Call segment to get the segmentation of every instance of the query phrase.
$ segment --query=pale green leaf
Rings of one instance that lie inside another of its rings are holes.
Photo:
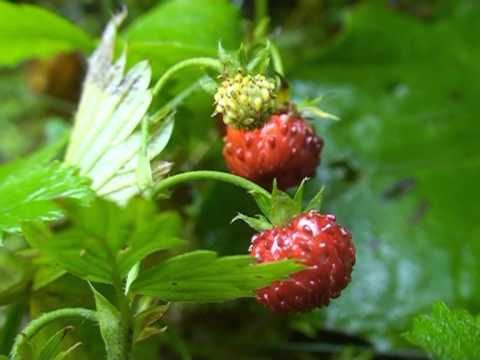
[[[104,32],[101,43],[89,59],[88,68],[70,142],[68,146],[65,161],[79,168],[81,174],[92,179],[92,187],[98,195],[122,205],[126,204],[130,198],[152,187],[153,183],[164,176],[170,169],[166,162],[152,163],[168,142],[173,128],[173,116],[168,117],[148,116],[147,112],[152,100],[152,95],[150,90],[151,70],[148,62],[143,59],[126,71],[126,55],[125,51],[115,62],[113,58],[117,29],[126,13],[119,13],[110,22]],[[145,125],[143,133],[138,127],[142,120]]]

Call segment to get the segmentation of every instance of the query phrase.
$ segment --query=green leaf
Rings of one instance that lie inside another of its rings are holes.
[[[0,306],[18,300],[19,295],[26,290],[32,275],[32,268],[28,262],[15,255],[5,248],[0,247],[0,277],[2,280],[0,283]]]
[[[154,74],[160,74],[170,66],[181,60],[193,57],[208,56],[215,56],[217,52],[217,45],[220,40],[228,48],[236,48],[239,42],[241,26],[240,22],[239,9],[227,1],[211,0],[200,0],[196,1],[182,0],[174,0],[160,4],[144,15],[133,22],[124,33],[124,37],[127,42],[129,54],[135,61],[146,58],[150,59],[154,70]]]
[[[43,263],[39,264],[35,272],[33,280],[32,289],[33,291],[37,291],[43,288],[58,279],[66,273],[63,269],[56,266],[51,262]]]
[[[118,309],[114,306],[100,293],[91,286],[92,291],[94,295],[97,312],[97,316],[100,328],[100,332],[104,341],[107,355],[107,360],[122,360],[125,358],[124,353],[126,350],[127,342],[125,338],[125,332],[122,326],[121,315]]]
[[[0,1],[0,65],[14,65],[22,61],[32,58],[50,56],[62,52],[70,51],[78,49],[84,50],[88,50],[92,47],[93,41],[88,35],[79,28],[62,18],[40,7],[32,5],[18,5],[3,1]]]
[[[79,177],[75,169],[59,162],[49,162],[62,145],[62,141],[36,153],[25,159],[22,159],[0,166],[0,231],[19,232],[21,222],[25,221],[40,220],[48,221],[57,219],[62,216],[62,211],[52,200],[67,198],[82,200],[83,204],[91,200],[93,194],[86,179]]]
[[[73,331],[73,327],[67,326],[53,335],[43,346],[40,351],[38,355],[37,360],[51,360],[56,358],[60,353],[60,347],[62,342],[67,335],[72,331]]]
[[[0,179],[0,230],[11,232],[20,232],[20,223],[24,221],[40,220],[51,221],[62,217],[62,211],[52,200],[66,198],[79,199],[85,202],[91,199],[92,193],[87,180],[78,176],[76,170],[71,167],[58,162],[55,162],[42,167],[38,166],[29,169],[17,168],[15,172],[5,178]]]
[[[112,203],[104,200],[98,199],[92,206],[87,208],[74,205],[68,207],[67,212],[73,226],[57,233],[51,233],[46,226],[38,223],[29,223],[24,225],[23,229],[27,240],[31,246],[40,249],[43,255],[55,262],[62,268],[75,275],[88,280],[106,283],[111,283],[115,272],[122,278],[126,277],[131,268],[145,257],[154,252],[182,245],[183,241],[177,238],[181,225],[178,215],[172,212],[166,212],[157,214],[153,205],[141,199],[137,199],[130,203],[127,209],[123,209]]]
[[[132,285],[132,292],[150,296],[154,296],[166,301],[182,301],[211,302],[231,300],[237,298],[254,296],[254,290],[270,284],[274,281],[287,277],[291,273],[302,269],[302,266],[291,261],[287,261],[258,264],[254,264],[254,258],[250,256],[238,256],[218,257],[216,253],[211,251],[195,251],[174,257],[140,274],[136,281]]]
[[[409,341],[422,348],[437,359],[452,360],[467,360],[480,358],[480,317],[475,318],[465,310],[451,310],[442,302],[433,303],[431,315],[418,315],[413,321],[413,325],[409,332],[404,335]]]

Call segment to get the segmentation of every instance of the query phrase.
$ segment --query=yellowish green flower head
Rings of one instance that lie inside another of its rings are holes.
[[[226,125],[240,129],[252,129],[261,127],[275,109],[277,88],[275,81],[259,74],[255,75],[244,74],[240,72],[233,77],[224,79],[220,84],[214,98],[215,102],[215,114],[221,114]]]

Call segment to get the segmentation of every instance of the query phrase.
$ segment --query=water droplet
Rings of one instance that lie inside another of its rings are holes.
[[[270,136],[268,139],[268,143],[272,149],[275,148],[276,142],[276,138],[274,136]]]
[[[245,159],[245,155],[243,149],[237,149],[235,152],[236,157],[241,161],[244,161]]]

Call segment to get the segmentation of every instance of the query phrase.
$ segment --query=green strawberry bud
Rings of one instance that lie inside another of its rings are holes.
[[[276,98],[277,86],[273,79],[269,79],[262,75],[250,75],[239,72],[234,76],[223,80],[220,85],[214,97],[215,103],[215,114],[222,114],[224,123],[232,127],[240,129],[252,129],[261,127],[276,108]]]

